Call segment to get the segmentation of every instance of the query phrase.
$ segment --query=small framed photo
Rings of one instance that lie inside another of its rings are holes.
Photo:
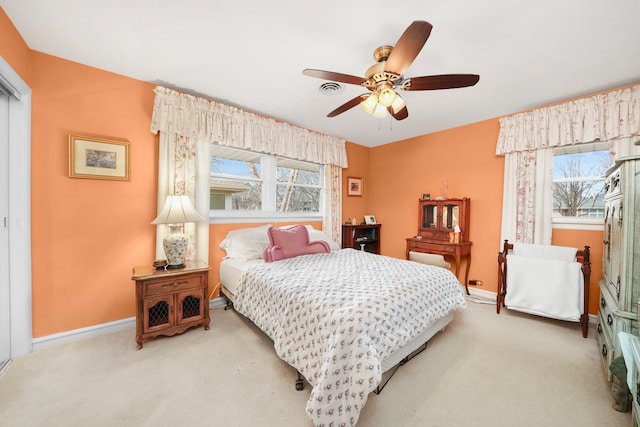
[[[365,224],[377,224],[376,219],[374,215],[365,215],[364,220],[365,218]]]
[[[421,200],[424,201],[430,201],[431,199],[431,194],[427,193],[423,193],[425,194],[422,194]]]
[[[113,180],[130,181],[129,146],[129,142],[124,140],[119,140],[73,135],[69,135],[69,177],[74,178],[79,178]]]
[[[362,196],[363,192],[363,182],[362,178],[354,177],[347,177],[347,196]]]

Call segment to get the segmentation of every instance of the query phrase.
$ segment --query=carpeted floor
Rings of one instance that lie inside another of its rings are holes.
[[[147,342],[142,350],[136,351],[133,329],[113,333],[37,351],[12,363],[0,378],[0,426],[45,426],[297,426],[308,427],[312,425],[305,412],[310,386],[300,392],[295,390],[295,371],[276,357],[270,340],[237,313],[220,309],[211,310],[212,330],[194,329],[181,335]],[[544,319],[506,310],[497,316],[494,304],[479,304],[469,300],[467,310],[457,313],[455,320],[429,343],[427,350],[399,369],[380,395],[370,394],[357,426],[393,427],[447,426],[631,426],[631,414],[613,411],[609,384],[605,379],[593,326],[587,339],[582,338],[579,325]]]

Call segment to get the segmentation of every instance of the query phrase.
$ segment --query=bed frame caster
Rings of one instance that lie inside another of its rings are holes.
[[[297,379],[295,383],[295,389],[298,391],[300,391],[304,389],[304,380],[301,374],[297,370]]]

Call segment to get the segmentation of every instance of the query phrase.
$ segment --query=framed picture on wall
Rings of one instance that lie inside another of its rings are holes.
[[[363,185],[362,178],[354,177],[347,177],[347,196],[362,196],[363,192]]]
[[[69,135],[69,177],[78,178],[130,181],[129,148],[129,141],[110,139],[73,135]]]

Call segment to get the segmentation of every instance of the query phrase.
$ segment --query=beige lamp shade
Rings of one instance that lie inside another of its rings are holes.
[[[152,224],[179,224],[191,222],[197,222],[205,220],[195,209],[191,203],[189,197],[186,195],[168,195],[165,204],[160,213],[152,222]]]

